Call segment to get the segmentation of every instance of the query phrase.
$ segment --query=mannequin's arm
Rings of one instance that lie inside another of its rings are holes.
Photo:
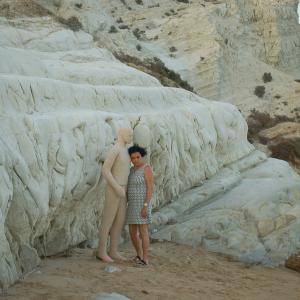
[[[104,162],[102,169],[102,174],[106,180],[109,185],[114,189],[119,196],[125,197],[125,191],[115,179],[112,174],[111,171],[113,165],[115,161],[115,160],[119,154],[119,148],[115,145],[108,153]]]

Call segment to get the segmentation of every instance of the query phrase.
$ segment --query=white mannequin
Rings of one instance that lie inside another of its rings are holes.
[[[117,142],[108,153],[102,168],[102,174],[107,182],[105,198],[105,202],[100,229],[100,239],[97,259],[98,258],[105,262],[113,262],[113,259],[120,260],[125,260],[125,258],[120,255],[118,251],[118,244],[122,229],[124,225],[126,212],[126,193],[128,177],[130,170],[130,159],[126,145],[132,142],[133,136],[133,131],[129,128],[121,128],[118,132],[118,137]],[[108,255],[106,250],[108,238],[110,234],[110,250]]]

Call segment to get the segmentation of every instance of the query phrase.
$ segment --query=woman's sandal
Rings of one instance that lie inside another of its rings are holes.
[[[148,263],[142,259],[139,259],[141,260],[137,263],[140,265],[144,266],[148,266],[150,264]]]
[[[138,255],[134,257],[133,260],[135,263],[138,263],[142,260],[140,256]]]

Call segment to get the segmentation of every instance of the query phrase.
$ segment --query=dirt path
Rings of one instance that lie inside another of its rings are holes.
[[[94,259],[92,249],[74,249],[71,257],[50,258],[43,260],[39,269],[9,289],[7,295],[1,298],[7,300],[21,299],[32,300],[48,300],[52,299],[75,300],[89,299],[102,292],[116,292],[134,300],[141,299],[184,299],[241,300],[270,300],[300,300],[300,274],[290,270],[282,268],[271,269],[260,266],[248,266],[208,252],[200,249],[194,249],[190,247],[163,242],[151,244],[151,266],[147,268],[139,267],[133,263],[113,264],[121,269],[121,272],[109,273],[105,271],[106,264]],[[131,257],[133,253],[129,245],[122,246],[122,251],[127,257]]]

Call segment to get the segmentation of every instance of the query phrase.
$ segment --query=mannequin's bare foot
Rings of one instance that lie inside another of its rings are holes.
[[[127,261],[128,259],[123,256],[119,253],[118,252],[116,253],[110,253],[110,257],[114,259],[114,260],[123,261]]]
[[[107,263],[111,263],[115,261],[109,256],[107,255],[103,255],[99,256],[101,255],[96,255],[96,259],[100,259],[99,260],[104,262]]]

